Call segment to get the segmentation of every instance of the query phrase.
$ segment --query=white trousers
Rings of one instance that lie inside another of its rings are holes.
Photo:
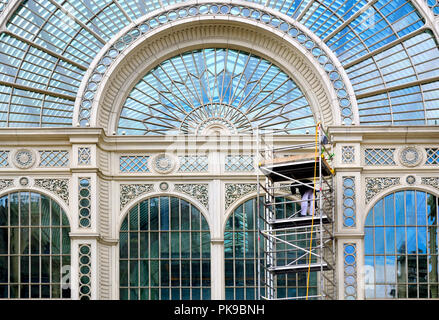
[[[301,206],[301,215],[303,216],[307,214],[311,215],[313,214],[314,206],[313,195],[313,191],[312,189],[308,189],[303,195],[302,197]],[[310,209],[308,214],[308,208]]]

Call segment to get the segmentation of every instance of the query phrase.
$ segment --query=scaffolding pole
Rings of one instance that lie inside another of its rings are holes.
[[[258,248],[258,287],[259,299],[336,299],[335,278],[335,254],[334,231],[335,204],[334,189],[334,172],[330,164],[333,157],[331,144],[327,134],[320,123],[316,127],[315,143],[305,143],[286,146],[276,147],[274,138],[258,129],[257,134],[257,155],[259,168],[257,178],[257,197],[259,241]],[[286,196],[279,191],[298,187],[312,189],[313,196],[309,202],[311,216],[302,216],[303,212],[298,209],[304,200]],[[306,295],[302,292],[304,288],[298,289],[292,286],[288,287],[288,277],[291,273],[300,278],[306,277]],[[293,211],[279,217],[277,213],[277,206],[289,204]],[[282,294],[280,293],[279,276],[282,276],[283,287]],[[285,152],[292,152],[294,155],[281,155]],[[278,132],[287,133],[287,129],[282,129]],[[281,196],[285,197],[280,202],[277,198]],[[271,145],[266,139],[271,138]],[[311,280],[311,273],[316,274]],[[262,206],[259,201],[264,201]],[[269,133],[275,135],[275,131]]]

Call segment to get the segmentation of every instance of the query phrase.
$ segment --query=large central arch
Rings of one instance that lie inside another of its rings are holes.
[[[88,94],[98,99],[79,102],[88,105],[86,109],[77,108],[90,115],[90,125],[96,124],[105,128],[108,133],[117,132],[116,125],[120,109],[131,90],[142,77],[161,62],[172,57],[192,50],[215,47],[242,50],[261,57],[277,65],[301,87],[309,102],[315,116],[316,121],[321,121],[326,125],[341,124],[343,119],[352,118],[354,123],[358,118],[354,106],[345,98],[354,96],[349,88],[349,81],[343,83],[344,70],[339,73],[329,73],[317,62],[316,57],[298,42],[281,31],[277,31],[261,22],[251,23],[246,20],[233,17],[217,17],[207,16],[201,20],[193,18],[186,21],[181,21],[177,24],[169,24],[158,27],[156,31],[138,39],[122,54],[117,57],[106,72],[95,92]],[[82,89],[86,90],[87,83],[83,80]],[[79,113],[79,124],[84,125],[81,117]],[[335,68],[336,64],[329,68]],[[331,76],[335,77],[332,81]]]

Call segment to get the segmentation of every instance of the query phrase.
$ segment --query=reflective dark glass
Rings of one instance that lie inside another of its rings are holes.
[[[402,298],[433,298],[438,296],[438,261],[437,222],[435,215],[438,198],[432,195],[421,191],[407,190],[389,194],[382,199],[369,211],[365,226],[365,268],[366,298],[379,298],[383,299]],[[377,216],[377,212],[385,217],[384,222]],[[373,215],[376,219],[370,219]]]
[[[210,299],[210,234],[206,220],[200,211],[191,204],[181,199],[173,197],[155,197],[143,201],[131,208],[121,225],[120,236],[119,254],[120,262],[119,267],[120,275],[120,299],[163,299]],[[129,231],[125,226],[129,225]]]

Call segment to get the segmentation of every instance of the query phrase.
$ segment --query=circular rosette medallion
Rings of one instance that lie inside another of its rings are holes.
[[[153,163],[155,171],[159,173],[165,174],[170,172],[174,169],[175,163],[175,162],[172,157],[166,154],[160,154],[155,157],[155,158]]]
[[[421,161],[422,159],[422,155],[420,151],[415,147],[405,147],[400,153],[400,161],[404,166],[411,167],[417,166]]]
[[[30,168],[34,163],[35,162],[35,158],[34,153],[30,150],[24,149],[20,149],[22,150],[17,150],[14,156],[13,161],[14,159],[14,164],[19,168],[23,169]]]

